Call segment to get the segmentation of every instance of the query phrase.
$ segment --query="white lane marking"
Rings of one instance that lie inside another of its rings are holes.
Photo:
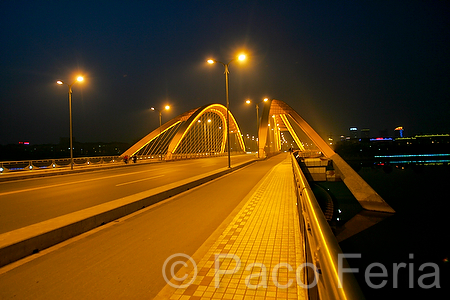
[[[130,175],[148,172],[152,172],[154,170],[146,170],[144,171],[134,172],[122,174],[113,175],[102,177],[83,180],[67,182],[58,184],[43,186],[36,187],[32,188],[17,190],[1,193],[0,192],[0,196],[24,192],[32,191],[57,187],[67,185],[89,182],[96,180],[100,180],[112,178],[117,177]]]
[[[149,180],[165,176],[166,175],[158,175],[160,176],[155,176],[147,178],[145,178],[141,179],[128,182],[117,184],[116,183],[116,187],[125,185],[139,182],[147,180]]]

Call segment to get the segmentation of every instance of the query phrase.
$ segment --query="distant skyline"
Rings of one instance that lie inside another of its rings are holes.
[[[223,65],[207,65],[207,58],[228,62],[243,50],[249,57],[245,63],[230,63],[230,109],[244,133],[255,134],[255,108],[245,104],[245,100],[261,101],[265,97],[282,100],[291,106],[322,136],[348,134],[348,127],[369,128],[375,132],[403,125],[407,136],[422,133],[450,133],[450,76],[450,1],[350,1],[196,1],[87,1],[50,3],[46,1],[1,1],[0,6],[0,66],[0,144],[15,144],[23,140],[33,144],[58,143],[60,138],[69,136],[68,87],[55,84],[58,79],[72,83],[79,73],[86,81],[73,85],[73,115],[74,137],[81,142],[131,142],[139,139],[159,126],[158,114],[149,109],[170,104],[172,109],[163,113],[163,123],[188,110],[210,103],[225,103],[225,85]]]
[[[352,129],[356,128],[356,133],[357,137],[361,138],[364,130],[369,130],[369,137],[373,138],[378,137],[395,137],[395,128],[391,129],[386,129],[374,130],[364,127],[360,127],[352,126],[348,127],[346,132],[338,133],[330,133],[321,137],[325,140],[331,135],[335,139],[337,140],[342,137],[346,137],[352,138],[355,133],[354,131],[352,137]],[[437,135],[437,136],[441,135],[450,134],[450,133],[436,133],[430,132],[426,133],[422,132],[412,134],[408,134],[407,131],[403,130],[403,137],[411,137],[425,135],[431,135],[429,136]],[[75,139],[75,142],[80,143],[99,143],[103,144],[114,143],[132,143],[137,142],[137,140],[125,142],[121,141],[92,141],[88,142],[82,141]],[[68,143],[68,137],[60,137],[58,141],[46,144],[53,144]],[[45,144],[47,143],[31,143],[27,140],[22,140],[24,141],[19,141],[15,144],[24,145],[28,145]],[[240,132],[245,137],[256,138],[255,132]]]

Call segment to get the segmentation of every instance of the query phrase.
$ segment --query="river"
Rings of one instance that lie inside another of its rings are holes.
[[[340,246],[344,253],[359,254],[347,259],[350,266],[359,270],[355,275],[367,299],[405,299],[411,296],[417,297],[422,295],[430,299],[448,299],[450,283],[449,276],[450,264],[449,260],[450,256],[449,222],[450,202],[449,190],[450,184],[450,166],[414,166],[408,165],[388,167],[387,166],[359,167],[358,174],[379,193],[381,197],[396,211],[394,215],[371,227],[341,242]],[[367,277],[377,273],[380,277]],[[441,288],[435,289],[438,284]]]

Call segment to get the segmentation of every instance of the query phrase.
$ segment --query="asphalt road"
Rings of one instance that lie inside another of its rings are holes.
[[[227,167],[227,156],[212,158],[157,163],[139,164],[130,164],[122,167],[56,176],[25,179],[14,181],[0,182],[0,234],[29,225],[127,196],[222,168]],[[254,155],[231,156],[231,165],[254,159]]]
[[[7,266],[0,270],[0,299],[152,299],[165,285],[161,270],[164,262],[170,255],[177,253],[193,254],[242,201],[272,167],[285,159],[286,155],[282,154],[264,161],[259,161],[249,166],[179,195],[134,214],[96,229],[77,238],[51,248],[43,254],[38,254],[18,263],[15,267],[9,270]]]

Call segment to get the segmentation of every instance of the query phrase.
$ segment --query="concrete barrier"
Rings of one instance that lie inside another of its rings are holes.
[[[117,219],[168,198],[215,179],[255,162],[257,160],[251,160],[235,166],[231,168],[224,168],[149,190],[95,206],[48,220],[5,233],[0,235],[0,267],[1,267],[49,247],[80,234]]]

